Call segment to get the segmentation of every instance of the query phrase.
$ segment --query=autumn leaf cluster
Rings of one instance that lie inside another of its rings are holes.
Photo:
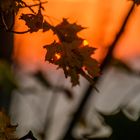
[[[69,23],[67,19],[64,18],[62,22],[54,27],[53,30],[55,35],[56,34],[58,36],[59,40],[59,42],[54,41],[53,43],[45,46],[43,46],[47,49],[46,60],[53,64],[58,65],[58,68],[62,68],[64,72],[66,78],[69,77],[71,78],[72,85],[74,86],[78,84],[79,84],[79,76],[80,74],[83,76],[92,83],[93,78],[99,75],[99,69],[98,62],[90,56],[94,53],[95,49],[95,48],[89,46],[88,44],[84,45],[84,42],[85,40],[79,37],[78,37],[77,33],[84,29],[83,27],[75,23]]]
[[[44,14],[43,16],[42,12],[44,9],[42,2],[39,0],[37,5],[28,5],[22,0],[2,0],[0,3],[0,9],[2,21],[6,31],[11,31],[12,28],[7,26],[6,23],[4,16],[7,13],[15,14],[13,16],[17,14],[20,8],[29,8],[30,12],[30,13],[26,14],[22,13],[20,16],[20,20],[23,20],[28,28],[28,30],[20,33],[25,33],[29,32],[32,33],[41,30],[44,32],[49,31],[47,30],[52,30],[55,36],[56,35],[57,36],[59,41],[55,41],[50,44],[45,45],[44,47],[47,51],[46,55],[45,60],[58,66],[58,68],[62,68],[64,72],[66,78],[70,77],[73,86],[78,85],[79,83],[79,75],[85,76],[84,77],[92,84],[94,83],[93,78],[99,75],[99,65],[97,61],[90,56],[95,52],[95,48],[92,47],[87,44],[82,43],[86,40],[84,39],[79,37],[77,34],[85,28],[80,25],[76,23],[71,23],[65,18],[63,18],[62,22],[61,22],[55,26],[51,25],[48,21],[44,19]],[[34,6],[38,6],[38,10],[36,13],[33,8]],[[13,31],[12,32],[18,33],[19,32]]]

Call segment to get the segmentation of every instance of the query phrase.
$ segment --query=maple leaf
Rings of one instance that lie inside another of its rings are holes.
[[[65,18],[63,18],[63,21],[59,24],[56,26],[55,25],[54,32],[56,34],[57,34],[60,40],[60,41],[67,42],[72,42],[74,40],[79,38],[77,35],[77,33],[84,29],[86,29],[80,25],[78,25],[75,23],[69,23],[67,19]]]
[[[44,22],[43,16],[40,9],[39,9],[37,14],[33,13],[35,14],[22,14],[20,18],[21,19],[25,21],[25,23],[28,27],[30,32],[33,33],[31,32],[36,32],[41,29],[43,29],[43,32],[48,31],[50,29],[50,25],[45,21]]]
[[[87,45],[85,46],[80,48],[79,51],[82,56],[84,59],[83,64],[84,68],[88,73],[91,77],[95,77],[99,75],[99,70],[100,72],[99,68],[99,65],[97,61],[98,60],[96,60],[92,58],[91,57],[91,56],[96,49],[92,47],[90,47]]]
[[[79,75],[78,71],[74,68],[70,68],[68,71],[68,76],[72,77],[71,78],[71,82],[73,87],[74,86],[79,85]]]
[[[17,138],[16,138],[14,133],[15,133],[17,125],[11,125],[10,119],[6,114],[4,111],[0,110],[0,140],[17,140]]]
[[[82,38],[78,37],[77,33],[84,29],[82,26],[75,23],[69,23],[67,19],[63,17],[63,21],[59,24],[52,28],[51,26],[51,28],[53,31],[58,37],[59,38],[59,42],[54,41],[52,44],[46,45],[43,47],[47,49],[47,51],[45,59],[47,61],[58,66],[58,68],[62,68],[64,72],[66,78],[68,77],[72,78],[71,79],[72,86],[75,86],[79,84],[79,76],[80,74],[86,78],[91,84],[94,84],[93,79],[95,77],[99,75],[99,68],[98,63],[95,59],[91,58],[91,56],[95,50],[95,48],[90,47],[87,42],[85,46],[83,42],[84,41]]]
[[[44,46],[47,49],[46,60],[47,61],[56,65],[58,65],[58,68],[62,68],[64,71],[65,76],[66,78],[69,77],[71,78],[72,85],[74,86],[79,84],[79,73],[80,75],[82,70],[83,72],[83,68],[84,66],[86,71],[85,74],[85,78],[89,80],[89,78],[93,79],[95,77],[99,75],[99,68],[98,63],[95,59],[91,58],[91,56],[93,53],[95,49],[88,46],[83,46],[83,40],[81,39],[77,40],[74,40],[74,41],[70,43],[64,42],[60,42],[58,43],[54,41],[52,44]],[[58,53],[60,56],[58,60],[56,56]],[[84,76],[83,73],[82,75]],[[88,79],[87,77],[88,75]]]

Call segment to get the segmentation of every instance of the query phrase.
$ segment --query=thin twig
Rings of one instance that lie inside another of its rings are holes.
[[[27,8],[31,7],[29,8],[34,7],[40,5],[40,3],[31,5],[23,6],[20,8],[26,8],[29,7]],[[47,2],[48,1],[44,2],[41,2],[41,4],[46,4]]]
[[[25,6],[25,7],[29,8],[32,13],[36,14],[36,13],[32,8],[32,7],[27,5],[23,0],[22,2]]]
[[[1,12],[0,16],[1,14],[2,23],[4,27],[6,32],[9,32],[17,34],[24,34],[30,32],[30,29],[25,31],[16,31],[12,30],[12,29],[14,25],[14,12],[12,16],[13,18],[13,20],[11,25],[10,28],[8,27],[6,22],[5,19],[3,12]]]
[[[89,81],[89,82],[98,93],[99,91],[95,86],[95,81],[89,76],[81,69],[79,70],[81,75],[87,80]]]

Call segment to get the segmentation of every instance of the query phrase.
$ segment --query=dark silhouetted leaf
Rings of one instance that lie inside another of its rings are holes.
[[[59,24],[56,26],[55,25],[54,32],[56,34],[57,34],[60,40],[60,41],[65,42],[71,42],[77,39],[79,39],[79,36],[78,38],[77,33],[84,29],[86,29],[80,25],[78,25],[75,23],[69,23],[67,19],[65,18],[63,18],[63,21]]]
[[[58,68],[62,68],[64,71],[65,76],[66,78],[69,77],[71,78],[72,85],[74,86],[79,84],[79,74],[81,74],[81,70],[84,70],[86,75],[90,78],[92,79],[97,76],[99,75],[99,68],[98,63],[95,59],[91,58],[91,55],[94,53],[95,49],[89,46],[84,46],[83,44],[83,40],[79,40],[75,40],[74,41],[70,43],[66,42],[56,43],[58,42],[53,42],[52,44],[44,46],[47,49],[46,60],[47,61],[56,65],[58,65]],[[83,77],[83,74],[82,75]]]
[[[33,33],[31,32],[36,32],[40,30],[41,29],[43,29],[43,32],[48,31],[50,28],[50,24],[48,24],[45,20],[44,22],[43,16],[41,12],[41,9],[39,9],[37,14],[33,13],[34,14],[22,14],[20,18],[21,19],[25,21],[25,23],[28,27],[30,32]]]

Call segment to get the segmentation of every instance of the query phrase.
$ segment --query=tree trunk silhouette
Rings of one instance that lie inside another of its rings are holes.
[[[10,58],[12,58],[13,44],[13,33],[6,32],[4,29],[5,28],[0,28],[1,32],[0,30],[0,60],[3,60],[9,63],[10,64],[12,63],[12,59]],[[1,87],[0,89],[0,108],[4,108],[8,113],[10,103],[11,95],[11,93],[5,93],[2,89]],[[9,24],[11,21],[11,15],[7,15],[6,17],[8,18],[6,20]],[[0,17],[0,27],[4,26],[3,25],[2,23],[2,19]]]

